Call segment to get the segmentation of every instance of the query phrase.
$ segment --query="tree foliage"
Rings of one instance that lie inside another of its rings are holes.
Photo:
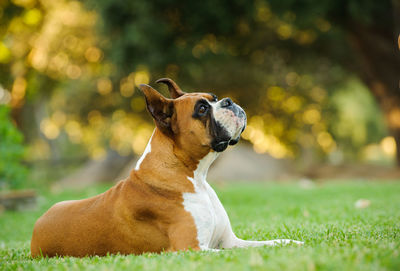
[[[341,100],[354,97],[354,93],[366,93],[364,76],[358,71],[362,63],[349,36],[356,36],[359,26],[376,28],[379,33],[385,34],[393,30],[392,6],[390,1],[334,1],[264,0],[198,1],[165,0],[143,1],[105,0],[81,2],[69,1],[15,1],[1,3],[0,54],[1,83],[9,92],[1,98],[13,107],[13,116],[25,133],[30,144],[30,157],[41,159],[58,156],[82,151],[70,145],[83,146],[93,158],[102,157],[109,146],[123,155],[142,152],[151,131],[150,119],[146,114],[142,96],[134,87],[141,83],[150,83],[161,77],[172,77],[186,90],[203,90],[216,92],[220,96],[231,96],[243,105],[249,116],[249,125],[243,137],[252,143],[256,151],[269,153],[276,157],[295,157],[310,150],[322,156],[340,153],[354,158],[366,144],[378,143],[386,133],[380,114],[364,114],[362,118],[348,118],[341,127],[338,123],[348,111]],[[369,107],[368,112],[374,112],[374,102],[366,102]]]
[[[362,83],[354,83],[354,79],[360,76],[358,70],[360,61],[355,54],[348,36],[358,25],[373,26],[383,33],[391,33],[394,26],[393,17],[388,15],[392,8],[390,1],[274,1],[204,1],[200,2],[172,1],[130,2],[105,0],[93,2],[92,6],[101,13],[102,23],[101,32],[106,36],[112,36],[115,43],[105,49],[112,62],[117,64],[121,73],[126,73],[144,63],[155,77],[165,75],[178,79],[188,86],[202,88],[216,88],[221,94],[233,96],[244,104],[251,116],[249,128],[244,136],[252,142],[258,151],[267,151],[277,157],[298,154],[300,148],[318,146],[327,154],[337,149],[335,141],[339,141],[346,154],[356,153],[359,148],[368,143],[378,141],[385,132],[379,115],[347,122],[359,127],[354,136],[346,137],[352,128],[342,131],[336,125],[340,112],[346,110],[339,104],[331,102],[336,90],[350,87],[362,88]],[[372,102],[370,110],[374,111]]]

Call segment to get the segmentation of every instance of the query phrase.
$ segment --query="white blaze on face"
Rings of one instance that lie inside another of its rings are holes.
[[[216,121],[225,128],[227,132],[228,132],[232,139],[235,139],[239,137],[242,130],[245,124],[245,119],[243,118],[239,118],[239,117],[235,115],[233,111],[226,108],[221,107],[221,104],[220,104],[222,100],[221,100],[217,102],[212,102],[210,103],[213,109],[213,116]],[[236,106],[240,108],[237,104]]]

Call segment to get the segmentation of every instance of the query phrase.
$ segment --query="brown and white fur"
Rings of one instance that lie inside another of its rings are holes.
[[[228,98],[218,101],[215,95],[206,93],[184,93],[171,79],[161,79],[156,82],[168,84],[172,99],[167,99],[148,85],[140,86],[146,98],[147,108],[155,120],[156,128],[142,156],[128,178],[120,182],[102,194],[86,199],[60,202],[51,207],[35,224],[31,244],[31,253],[33,257],[44,256],[75,256],[80,257],[94,255],[119,254],[139,254],[147,252],[176,251],[189,249],[206,250],[294,243],[301,244],[302,242],[284,239],[267,241],[248,241],[240,239],[233,233],[227,213],[213,190],[206,180],[207,171],[211,164],[228,145],[236,144],[246,124],[246,116],[243,110]]]

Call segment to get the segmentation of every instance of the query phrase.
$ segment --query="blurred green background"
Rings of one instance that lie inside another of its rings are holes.
[[[171,77],[186,91],[212,91],[220,97],[230,96],[244,108],[248,115],[248,125],[241,144],[259,154],[264,154],[276,159],[288,161],[296,171],[305,172],[314,165],[374,165],[377,171],[394,170],[400,165],[400,98],[399,83],[400,59],[397,42],[400,24],[400,1],[348,0],[306,1],[294,0],[246,1],[242,0],[218,1],[211,0],[195,1],[165,0],[146,1],[106,0],[71,1],[57,0],[0,0],[0,184],[3,189],[30,186],[57,180],[92,161],[120,161],[124,165],[143,151],[154,126],[146,110],[143,97],[136,87],[142,83],[153,84],[160,77]],[[163,94],[168,95],[165,86],[156,86]]]

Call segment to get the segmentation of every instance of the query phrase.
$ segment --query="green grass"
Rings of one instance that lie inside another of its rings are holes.
[[[309,189],[301,188],[297,183],[279,184],[232,184],[216,187],[217,192],[229,215],[235,232],[240,238],[265,240],[279,238],[288,238],[305,241],[305,245],[301,247],[292,245],[286,246],[226,250],[221,252],[187,252],[122,256],[120,255],[79,259],[70,257],[31,259],[29,252],[30,237],[35,220],[55,202],[67,199],[77,199],[100,193],[108,188],[103,185],[81,191],[63,191],[56,193],[42,191],[39,203],[39,210],[13,213],[8,211],[0,215],[0,270],[32,270],[55,269],[68,270],[72,269],[95,270],[242,270],[400,270],[400,182],[357,182],[323,183]],[[372,203],[367,209],[357,209],[354,204],[359,198],[369,199]]]

